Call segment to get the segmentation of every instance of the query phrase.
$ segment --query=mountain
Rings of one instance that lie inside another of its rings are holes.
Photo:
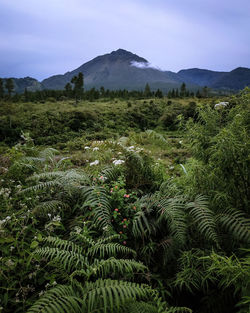
[[[250,86],[250,69],[242,67],[238,67],[230,72],[226,73],[221,77],[218,78],[211,86],[212,88],[221,89],[230,89],[237,90],[245,88],[246,86]]]
[[[223,72],[194,68],[181,70],[177,73],[169,71],[163,71],[157,68],[151,66],[147,60],[137,55],[123,49],[119,49],[110,53],[96,57],[90,61],[83,64],[75,70],[66,73],[62,75],[54,75],[40,82],[33,78],[27,77],[18,79],[14,78],[15,88],[15,92],[23,92],[25,88],[30,91],[45,89],[64,89],[65,85],[76,75],[81,71],[84,75],[84,88],[89,89],[93,87],[98,88],[102,86],[106,89],[114,89],[143,90],[147,82],[153,91],[160,87],[164,93],[173,88],[179,88],[184,81],[188,89],[192,90],[196,90],[202,87],[207,86],[213,89],[239,90],[250,85],[250,69],[241,67],[235,69],[230,72]]]
[[[148,82],[153,90],[159,88],[166,89],[175,88],[179,87],[183,80],[176,73],[168,71],[164,71],[151,67],[147,60],[137,55],[123,49],[119,49],[113,52],[95,58],[76,69],[63,75],[56,75],[48,78],[42,81],[43,88],[54,89],[62,89],[72,78],[80,72],[84,73],[84,84],[86,89],[94,87],[99,88],[103,86],[110,89],[123,89],[125,88],[129,90],[138,89],[143,89]],[[190,87],[196,87],[190,84],[189,83]]]
[[[199,85],[200,86],[210,86],[219,79],[223,77],[226,72],[220,72],[203,69],[196,68],[192,68],[192,69],[181,70],[177,73],[179,77],[181,77],[183,81],[188,82]]]
[[[30,77],[27,77],[23,78],[10,78],[13,80],[14,84],[14,91],[17,93],[23,93],[26,87],[27,91],[31,91],[42,90],[43,88],[42,84],[38,81],[35,79]],[[4,85],[5,83],[5,79],[3,79],[4,81]]]
[[[247,86],[250,86],[250,69],[242,67],[240,67],[228,72],[224,72],[212,71],[204,69],[193,68],[193,69],[182,70],[177,73],[183,80],[183,81],[199,85],[200,86],[207,86],[214,89],[223,89],[238,90],[243,89]]]

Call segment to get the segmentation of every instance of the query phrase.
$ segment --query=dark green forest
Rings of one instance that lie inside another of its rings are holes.
[[[0,200],[1,210],[0,231],[1,235],[0,280],[0,312],[12,313],[25,312],[64,313],[68,312],[109,313],[250,313],[250,262],[249,151],[250,89],[246,88],[234,96],[212,97],[206,88],[195,95],[186,90],[184,83],[178,92],[172,90],[166,98],[160,90],[152,93],[148,85],[142,92],[97,90],[85,91],[79,77],[61,91],[37,91],[14,95],[11,88],[0,95]]]

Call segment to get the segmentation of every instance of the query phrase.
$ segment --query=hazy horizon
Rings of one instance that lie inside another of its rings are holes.
[[[109,53],[120,48],[130,51],[146,59],[154,66],[158,67],[162,70],[177,72],[182,69],[193,68],[199,68],[217,71],[230,71],[238,67],[250,67],[250,37],[248,33],[250,28],[250,2],[245,0],[233,1],[219,1],[211,0],[204,3],[197,0],[188,0],[184,2],[180,0],[149,0],[121,1],[75,0],[57,0],[51,1],[45,0],[13,2],[6,0],[2,0],[0,4],[0,77],[24,77],[29,76],[40,80],[56,74],[63,74],[76,68],[89,61],[97,56]]]

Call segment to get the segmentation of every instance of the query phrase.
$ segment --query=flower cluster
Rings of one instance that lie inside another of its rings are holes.
[[[11,191],[11,189],[7,188],[3,188],[1,189],[0,190],[0,197],[2,194],[3,197],[7,199],[8,198],[9,198]]]
[[[120,165],[124,163],[125,161],[120,159],[116,160],[116,159],[112,162],[116,167],[116,165]]]
[[[54,222],[61,222],[61,218],[58,214],[57,216],[54,216],[52,220]]]

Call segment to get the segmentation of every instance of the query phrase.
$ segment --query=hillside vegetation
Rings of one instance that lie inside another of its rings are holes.
[[[250,309],[250,256],[249,165],[249,129],[250,89],[245,89],[239,94],[227,99],[228,105],[214,107],[218,100],[213,98],[201,99],[192,98],[178,99],[134,99],[130,100],[110,99],[72,101],[68,100],[39,102],[3,102],[0,107],[0,173],[1,237],[0,282],[1,294],[0,311],[8,313],[29,312],[64,313],[73,312],[176,313],[180,312],[209,313],[248,313]]]

